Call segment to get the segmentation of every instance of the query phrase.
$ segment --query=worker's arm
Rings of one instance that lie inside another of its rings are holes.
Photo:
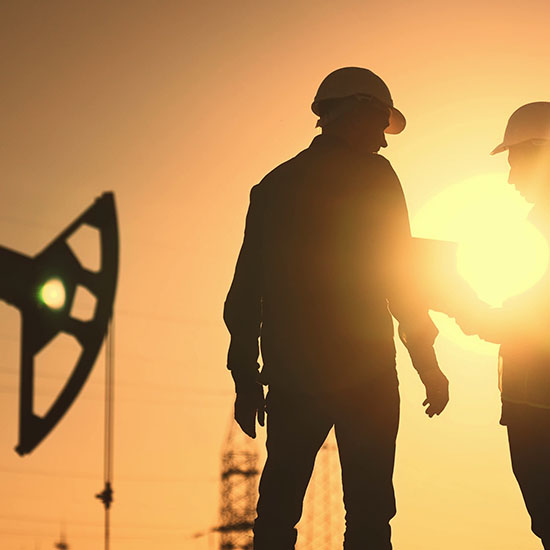
[[[412,296],[407,298],[399,289],[389,296],[389,309],[399,322],[398,332],[401,340],[407,348],[411,361],[426,389],[426,398],[422,405],[427,406],[426,413],[431,417],[435,414],[439,415],[444,409],[449,401],[448,380],[440,369],[434,349],[434,344],[438,331],[428,313],[428,308]]]
[[[471,335],[475,334],[484,340],[492,343],[501,344],[505,342],[516,341],[521,342],[530,347],[534,346],[538,348],[548,346],[549,340],[548,336],[550,327],[550,297],[547,292],[540,292],[527,297],[522,296],[516,297],[503,307],[493,308],[477,298],[463,301],[455,306],[455,310],[450,313],[465,334]]]
[[[440,369],[433,346],[439,331],[429,316],[427,304],[421,287],[414,285],[415,279],[411,274],[415,272],[414,265],[413,246],[406,203],[401,186],[396,174],[388,163],[386,182],[388,195],[388,220],[386,245],[388,250],[386,275],[388,304],[391,312],[399,324],[399,336],[409,352],[413,366],[417,371],[426,389],[426,399],[422,405],[428,405],[426,412],[430,417],[443,411],[449,400],[448,381]]]
[[[454,306],[445,308],[444,313],[454,318],[463,332],[468,335],[477,335],[484,340],[493,343],[499,344],[506,340],[511,328],[511,321],[510,314],[502,308],[493,308],[475,297],[471,296],[467,300],[463,298],[461,303]]]
[[[260,424],[264,426],[264,404],[263,387],[258,381],[258,371],[259,341],[261,321],[262,275],[261,271],[263,198],[261,187],[255,186],[251,190],[249,210],[247,214],[244,238],[237,262],[234,277],[224,305],[224,320],[231,336],[228,354],[227,367],[231,372],[235,385],[236,392],[235,411],[235,419],[248,436],[255,437],[255,427],[256,415]]]

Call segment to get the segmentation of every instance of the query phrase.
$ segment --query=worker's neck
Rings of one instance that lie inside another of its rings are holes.
[[[339,140],[346,143],[352,150],[363,155],[367,152],[365,144],[361,138],[362,136],[352,131],[352,129],[347,126],[335,124],[332,124],[322,129],[322,134]]]

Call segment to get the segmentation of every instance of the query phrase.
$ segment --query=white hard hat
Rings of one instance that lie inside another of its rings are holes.
[[[507,124],[504,137],[503,142],[492,151],[491,155],[499,153],[507,149],[511,146],[527,141],[542,140],[550,140],[550,102],[534,102],[522,106],[515,111],[511,116]]]
[[[368,96],[379,101],[390,109],[390,122],[385,132],[391,134],[398,134],[405,128],[406,120],[402,113],[393,106],[393,101],[388,88],[381,78],[368,69],[356,67],[345,67],[336,70],[329,74],[321,83],[311,107],[315,115],[322,116],[319,107],[323,101],[358,96]]]

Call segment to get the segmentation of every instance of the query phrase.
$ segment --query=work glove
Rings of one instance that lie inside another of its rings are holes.
[[[249,380],[245,382],[236,382],[236,396],[234,408],[234,418],[239,425],[243,432],[252,438],[256,438],[256,417],[259,425],[263,427],[265,423],[265,403],[263,385],[254,380]]]

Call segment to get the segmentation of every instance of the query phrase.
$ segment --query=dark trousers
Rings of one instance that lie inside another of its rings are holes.
[[[532,521],[531,525],[533,533],[541,539],[545,550],[550,550],[550,410],[523,405],[516,405],[509,403],[503,403],[503,418],[507,426],[513,471],[518,482],[528,511]]]
[[[254,533],[254,550],[294,550],[297,535],[296,526],[301,516],[304,496],[313,471],[315,458],[330,430],[334,425],[340,459],[346,514],[345,550],[391,550],[391,532],[389,522],[396,512],[392,480],[399,415],[399,398],[396,375],[392,373],[387,379],[362,384],[345,390],[313,395],[292,393],[278,389],[270,389],[267,398],[267,460],[261,477]]]

